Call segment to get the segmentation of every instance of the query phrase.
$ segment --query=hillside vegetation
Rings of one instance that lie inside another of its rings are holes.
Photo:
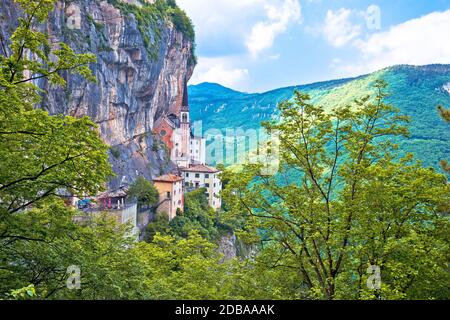
[[[390,96],[385,100],[400,109],[401,113],[411,117],[411,122],[408,126],[411,137],[398,139],[401,154],[412,152],[428,166],[439,167],[439,161],[445,158],[450,152],[450,141],[447,124],[442,122],[436,109],[436,105],[450,105],[450,65],[432,65],[419,67],[403,65],[392,67],[367,75],[356,78],[336,80],[300,86],[283,88],[263,93],[250,94],[234,91],[216,84],[206,83],[189,87],[191,108],[194,119],[203,121],[203,127],[205,131],[212,128],[259,128],[262,121],[279,118],[277,105],[284,100],[291,98],[295,89],[309,94],[313,103],[328,109],[349,104],[356,98],[360,98],[373,93],[373,85],[376,80],[383,79],[388,83]]]

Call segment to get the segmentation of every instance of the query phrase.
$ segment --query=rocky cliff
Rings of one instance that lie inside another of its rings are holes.
[[[170,19],[170,14],[182,12],[178,8],[174,9],[161,0],[142,2],[135,0],[76,0],[72,1],[58,1],[45,27],[50,37],[51,43],[66,42],[79,53],[94,53],[97,57],[97,63],[90,66],[97,79],[97,83],[91,83],[80,77],[67,74],[62,75],[67,82],[67,88],[55,88],[43,79],[36,84],[46,92],[41,106],[53,114],[63,114],[77,117],[87,115],[98,124],[101,135],[105,142],[112,147],[110,158],[117,176],[111,183],[111,188],[117,187],[124,181],[132,181],[136,176],[141,174],[149,178],[160,174],[168,170],[169,164],[168,157],[164,147],[152,133],[153,123],[165,112],[178,112],[181,105],[183,83],[191,77],[195,63],[193,52],[193,35],[188,35]],[[7,38],[14,29],[20,12],[12,0],[0,0],[0,25],[3,36]]]

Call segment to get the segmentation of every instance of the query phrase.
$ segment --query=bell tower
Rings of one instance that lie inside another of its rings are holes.
[[[190,141],[191,136],[190,131],[191,133],[190,126],[190,111],[188,97],[187,81],[185,79],[184,84],[184,89],[183,94],[182,105],[180,113],[180,118],[181,122],[180,125],[182,138],[181,136],[181,152],[183,159],[182,163],[179,164],[184,167],[188,167],[190,162]]]

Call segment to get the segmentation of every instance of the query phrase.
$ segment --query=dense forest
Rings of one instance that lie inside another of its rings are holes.
[[[185,212],[170,222],[162,215],[149,225],[145,241],[137,242],[129,234],[129,226],[119,224],[106,213],[84,223],[76,221],[77,211],[65,202],[67,195],[97,194],[114,173],[108,160],[109,147],[100,139],[96,124],[86,117],[50,116],[46,111],[34,108],[40,101],[42,92],[32,81],[38,77],[46,77],[54,86],[65,87],[62,72],[75,73],[95,82],[89,66],[96,58],[91,53],[78,54],[65,43],[50,44],[48,35],[39,28],[55,5],[55,0],[17,0],[24,12],[6,50],[5,39],[1,39],[0,70],[0,299],[450,299],[448,208],[450,192],[447,177],[430,167],[425,167],[410,153],[397,158],[398,145],[392,142],[398,137],[408,135],[409,118],[386,101],[388,83],[377,79],[369,96],[364,93],[351,104],[325,110],[314,103],[308,94],[296,90],[293,98],[278,104],[280,119],[262,123],[267,130],[280,132],[280,171],[270,176],[264,173],[264,163],[244,165],[239,171],[224,169],[223,210],[217,213],[211,210],[201,189],[186,196]],[[243,246],[255,248],[251,254],[242,254],[232,259],[224,259],[217,249],[218,237],[233,231]],[[157,197],[150,182],[142,180],[133,185],[132,193],[142,205],[153,205]],[[81,282],[75,289],[67,285],[74,265],[81,270]]]

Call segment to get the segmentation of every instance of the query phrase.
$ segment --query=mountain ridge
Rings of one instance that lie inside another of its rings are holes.
[[[389,70],[400,69],[404,67],[411,68],[419,68],[442,67],[446,67],[450,70],[450,64],[437,64],[419,65],[400,64],[391,66],[369,73],[353,77],[349,77],[339,78],[314,82],[303,84],[286,86],[261,92],[250,92],[240,91],[236,89],[233,89],[219,83],[211,82],[203,82],[196,84],[192,84],[187,87],[190,89],[199,88],[210,85],[214,86],[218,86],[222,88],[227,90],[232,91],[239,93],[253,95],[258,95],[265,94],[280,90],[300,88],[303,87],[307,87],[315,85],[328,84],[332,82],[346,82],[363,78],[373,73],[380,72],[385,70]]]
[[[221,92],[228,92],[224,96],[218,92],[208,92],[208,86],[201,84],[189,87],[191,111],[193,120],[202,120],[204,132],[213,129],[222,130],[228,128],[257,129],[262,121],[275,120],[279,117],[277,106],[280,102],[291,98],[296,88],[310,95],[312,103],[328,108],[351,104],[355,99],[373,94],[373,85],[376,80],[383,79],[389,84],[387,102],[399,108],[402,114],[411,116],[410,131],[410,137],[397,141],[400,146],[400,155],[411,152],[416,154],[419,159],[423,161],[424,165],[439,168],[439,161],[447,158],[450,153],[450,140],[448,136],[448,125],[440,118],[436,109],[436,105],[450,106],[450,64],[432,64],[423,66],[397,65],[385,68],[369,74],[356,77],[326,81],[303,85],[280,88],[257,94],[245,93],[237,91],[226,91],[227,88],[222,86]]]

